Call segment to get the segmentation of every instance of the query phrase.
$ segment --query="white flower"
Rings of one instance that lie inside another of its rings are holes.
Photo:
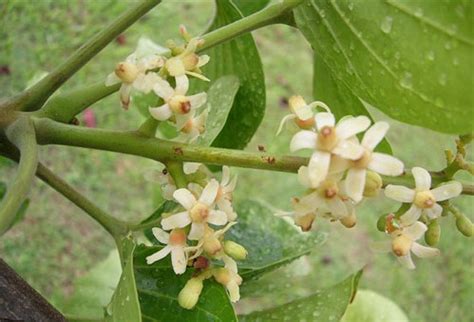
[[[419,167],[413,167],[412,172],[415,182],[415,189],[411,189],[404,186],[394,185],[388,185],[385,189],[385,195],[390,198],[403,203],[413,203],[409,209],[400,219],[405,226],[415,222],[423,213],[431,219],[439,217],[442,212],[442,208],[437,202],[453,198],[459,196],[462,191],[462,185],[458,182],[454,181],[430,190],[431,184],[431,177],[428,171]]]
[[[225,227],[219,230],[215,231],[209,226],[205,226],[203,235],[195,246],[188,247],[187,251],[195,253],[189,258],[192,259],[197,258],[204,252],[209,256],[213,258],[217,258],[222,260],[226,263],[230,263],[231,266],[237,268],[236,264],[232,265],[227,258],[223,259],[221,255],[223,247],[221,240],[223,236],[236,222],[229,222]],[[232,262],[234,260],[229,257]],[[225,253],[224,255],[228,257]]]
[[[390,176],[397,176],[402,174],[404,166],[402,162],[394,157],[386,154],[373,152],[374,148],[381,142],[388,130],[389,124],[385,122],[376,122],[372,127],[367,130],[362,140],[361,145],[364,149],[362,156],[359,159],[351,161],[350,168],[348,171],[346,179],[346,187],[347,195],[356,202],[362,200],[365,185],[367,169],[368,169],[380,174]]]
[[[147,257],[146,258],[147,264],[151,264],[165,257],[171,253],[171,257],[173,269],[176,274],[182,274],[185,272],[187,263],[187,258],[185,250],[186,246],[186,233],[181,229],[175,229],[168,233],[159,228],[154,227],[152,230],[153,234],[158,241],[163,244],[167,245],[159,251]]]
[[[345,159],[356,160],[362,156],[364,149],[352,138],[357,134],[367,129],[370,124],[370,119],[365,116],[352,117],[341,120],[336,126],[333,113],[322,112],[315,115],[315,121],[318,132],[303,130],[294,135],[290,144],[290,148],[292,152],[302,149],[311,149],[315,150],[312,155],[308,167],[308,175],[313,187],[318,186],[320,182],[324,180],[328,174],[332,155],[337,155]]]
[[[328,106],[322,102],[316,101],[309,104],[306,103],[302,96],[291,96],[288,101],[288,103],[291,113],[285,116],[280,123],[276,136],[280,133],[285,123],[293,119],[295,123],[299,128],[306,129],[312,129],[315,123],[314,118],[314,113],[313,109],[317,107],[321,107],[328,112],[331,112]]]
[[[147,71],[163,66],[163,58],[156,55],[150,55],[140,58],[134,53],[127,57],[125,61],[118,64],[117,65],[114,72],[108,75],[104,85],[111,86],[119,82],[122,82],[119,92],[122,105],[126,110],[130,103],[130,95],[132,88],[145,93],[149,93],[153,88],[155,84],[160,78],[156,73]]]
[[[213,209],[219,186],[219,184],[215,179],[211,179],[203,190],[198,201],[188,189],[182,188],[175,191],[173,195],[174,199],[182,205],[186,210],[162,219],[161,224],[164,230],[168,230],[176,228],[181,228],[191,224],[191,229],[188,238],[191,240],[198,240],[203,237],[207,223],[215,225],[223,225],[227,223],[227,216],[225,212]]]
[[[156,83],[153,89],[157,95],[163,99],[165,103],[158,107],[149,107],[149,111],[152,117],[160,121],[164,121],[170,119],[173,115],[175,116],[178,129],[181,129],[186,122],[195,114],[189,113],[198,108],[204,104],[207,98],[207,93],[201,93],[190,96],[186,96],[189,86],[189,82],[186,76],[176,77],[176,86],[174,90],[167,81],[160,78]]]
[[[216,200],[216,204],[218,208],[226,213],[229,221],[233,221],[238,217],[234,210],[232,206],[233,191],[234,191],[236,186],[237,180],[237,176],[234,176],[231,180],[230,173],[230,168],[227,166],[223,166],[222,172],[222,176],[217,195]]]
[[[168,59],[165,64],[165,68],[171,76],[176,77],[188,75],[193,76],[206,81],[209,81],[209,79],[202,75],[200,68],[208,63],[210,59],[208,55],[204,55],[198,56],[195,52],[198,46],[202,43],[202,39],[194,38],[188,42],[183,52],[176,56]]]
[[[218,268],[213,271],[214,278],[217,282],[225,286],[229,294],[231,302],[237,302],[240,298],[239,286],[242,282],[242,278],[236,273],[226,268]]]
[[[414,269],[415,267],[411,257],[411,251],[417,256],[421,258],[433,257],[440,254],[438,249],[424,246],[415,241],[419,239],[423,236],[427,229],[426,225],[418,221],[408,226],[403,226],[402,228],[398,229],[391,233],[392,239],[391,247],[393,252],[397,257],[398,261],[404,266],[410,269]]]
[[[184,123],[177,125],[177,129],[181,131],[181,134],[179,140],[184,140],[190,143],[194,142],[199,136],[205,132],[207,116],[208,116],[208,111],[206,108],[199,116],[195,117],[191,117]]]

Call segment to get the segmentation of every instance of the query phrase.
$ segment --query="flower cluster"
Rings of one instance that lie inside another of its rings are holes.
[[[156,53],[161,50],[155,46],[146,50],[137,50],[116,66],[115,71],[107,77],[106,83],[107,87],[122,82],[119,92],[122,105],[126,110],[131,102],[131,89],[146,94],[153,92],[157,96],[158,106],[150,106],[148,110],[151,116],[159,121],[170,121],[180,133],[180,140],[192,142],[205,131],[205,127],[207,116],[207,109],[197,114],[198,109],[206,103],[207,94],[203,92],[192,95],[188,95],[190,76],[206,81],[210,81],[202,73],[200,68],[209,62],[209,55],[196,55],[196,51],[204,42],[198,38],[191,38],[185,28],[181,25],[180,32],[186,44],[178,46],[171,41],[168,46],[169,51],[162,55]]]
[[[193,276],[179,294],[179,302],[182,307],[190,309],[196,304],[202,289],[202,280],[213,277],[218,282],[224,285],[228,291],[231,300],[235,302],[240,299],[239,288],[242,280],[238,273],[236,261],[246,259],[247,252],[244,247],[232,241],[224,240],[225,232],[231,228],[236,222],[237,215],[232,207],[232,195],[236,185],[237,177],[231,178],[230,169],[225,165],[220,183],[215,179],[202,178],[196,182],[189,183],[187,188],[177,189],[172,180],[167,180],[168,187],[166,190],[179,205],[176,212],[169,214],[164,214],[161,221],[161,228],[155,227],[152,231],[157,240],[166,246],[159,251],[146,258],[148,264],[152,264],[171,254],[172,267],[176,274],[183,274],[188,266],[192,266],[196,269]],[[192,170],[191,175],[202,171],[199,164],[187,164],[184,168],[188,170]],[[223,266],[213,264],[216,260],[222,262]]]
[[[293,136],[290,145],[291,152],[309,148],[312,152],[308,166],[300,167],[298,174],[299,182],[308,189],[304,196],[292,198],[293,211],[285,214],[292,217],[295,223],[304,231],[310,230],[314,220],[318,217],[340,222],[349,229],[356,224],[356,206],[366,197],[375,197],[383,187],[382,176],[398,176],[404,173],[404,166],[402,162],[391,155],[375,152],[375,148],[384,138],[389,128],[387,122],[377,122],[371,125],[371,120],[365,116],[347,116],[336,122],[335,117],[324,103],[318,102],[307,104],[301,96],[295,96],[288,100],[292,113],[283,119],[279,129],[279,133],[284,123],[293,120],[295,125],[301,130]],[[462,192],[462,185],[456,181],[431,189],[431,177],[427,171],[416,166],[412,171],[416,185],[415,190],[400,186],[388,185],[385,189],[385,196],[398,201],[411,204],[406,210],[398,215],[387,216],[384,230],[392,237],[391,250],[407,268],[415,268],[409,252],[421,257],[426,257],[438,254],[438,249],[423,246],[415,242],[428,230],[426,224],[440,216],[443,208],[437,203],[457,196]],[[319,106],[325,111],[316,111]]]

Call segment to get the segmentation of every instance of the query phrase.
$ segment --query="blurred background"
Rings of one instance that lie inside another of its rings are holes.
[[[349,230],[340,225],[317,221],[313,228],[328,233],[328,240],[311,254],[244,288],[243,293],[253,295],[237,304],[237,310],[243,313],[281,303],[309,293],[313,289],[329,286],[362,267],[366,267],[360,288],[374,290],[396,302],[406,313],[411,321],[474,321],[473,243],[457,231],[452,217],[442,217],[441,257],[416,261],[417,270],[409,271],[400,266],[391,254],[379,254],[371,252],[370,243],[385,238],[376,228],[376,220],[382,214],[397,208],[397,204],[378,198],[363,204],[358,212],[358,225]],[[31,190],[31,203],[25,218],[0,240],[0,256],[36,289],[54,303],[74,292],[74,280],[83,275],[108,255],[114,245],[107,233],[80,210],[53,190],[38,181]],[[131,1],[87,0],[67,1],[63,0],[17,1],[0,1],[0,96],[7,96],[24,89],[27,84],[52,69],[91,36],[131,5]],[[158,166],[154,162],[130,156],[75,148],[47,146],[41,148],[41,160],[55,172],[118,218],[133,219],[146,217],[161,200],[156,185],[144,180],[144,173]],[[253,33],[263,61],[266,80],[267,108],[263,123],[246,150],[256,151],[261,144],[270,153],[287,154],[291,133],[286,132],[275,138],[280,119],[288,113],[287,98],[294,94],[302,94],[308,101],[312,101],[312,50],[298,30],[279,25],[264,28]],[[64,90],[105,79],[117,63],[133,51],[140,36],[147,37],[160,44],[171,38],[178,40],[178,26],[183,22],[192,34],[202,34],[212,16],[214,4],[210,1],[164,1],[113,42],[63,86]],[[388,120],[392,127],[388,137],[395,153],[409,168],[416,165],[435,170],[444,168],[444,150],[455,146],[453,137],[395,122],[371,107],[374,118]],[[240,180],[235,199],[242,200],[250,196],[263,200],[280,209],[289,210],[291,197],[302,192],[295,175],[235,168]],[[82,125],[113,129],[135,129],[144,118],[133,106],[127,113],[120,108],[118,97],[115,93],[78,117]],[[0,180],[8,181],[16,170],[16,164],[2,160],[0,167]],[[461,197],[455,202],[472,220],[473,198]]]

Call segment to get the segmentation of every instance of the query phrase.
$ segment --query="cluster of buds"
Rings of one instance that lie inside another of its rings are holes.
[[[203,43],[202,39],[191,37],[184,26],[180,26],[180,31],[185,43],[179,46],[172,42],[168,42],[169,52],[165,55],[159,55],[155,47],[145,54],[138,50],[117,65],[114,72],[107,77],[106,83],[107,87],[121,81],[120,96],[122,106],[127,109],[131,100],[130,96],[132,89],[147,94],[153,91],[161,105],[149,107],[149,114],[158,121],[167,121],[173,124],[180,133],[180,140],[191,142],[197,139],[205,130],[207,115],[207,110],[201,111],[198,116],[197,110],[206,103],[207,94],[203,92],[192,95],[188,95],[190,76],[206,81],[210,81],[202,73],[200,68],[209,62],[209,56],[205,55],[197,56],[196,51]]]
[[[292,113],[283,119],[279,129],[290,120],[294,120],[294,125],[300,129],[293,137],[290,144],[291,152],[306,148],[313,151],[308,165],[300,167],[298,174],[299,182],[308,189],[304,196],[292,198],[293,211],[282,214],[292,217],[295,223],[304,231],[310,230],[315,219],[319,217],[339,222],[349,228],[356,224],[356,206],[365,198],[377,196],[384,186],[382,176],[398,176],[404,174],[404,164],[393,156],[373,151],[384,138],[389,128],[387,122],[377,122],[372,125],[370,119],[365,116],[348,116],[341,119],[337,124],[334,116],[326,105],[321,102],[306,103],[301,96],[290,97],[289,103]],[[439,237],[439,225],[437,221],[444,209],[438,203],[458,196],[462,190],[462,185],[458,182],[452,181],[431,190],[431,177],[428,171],[416,166],[412,171],[416,186],[414,190],[403,186],[388,185],[385,189],[385,196],[405,204],[396,215],[383,216],[378,225],[392,238],[391,249],[403,265],[411,269],[415,267],[411,258],[411,252],[420,257],[430,257],[440,253],[437,249],[424,246],[415,242],[424,235],[431,247]],[[321,112],[315,111],[319,107],[325,110]],[[361,141],[357,136],[364,132]]]
[[[167,185],[174,187],[166,189],[180,206],[176,212],[162,215],[161,228],[156,227],[151,230],[159,242],[166,245],[159,251],[146,258],[148,264],[152,264],[170,254],[173,269],[176,274],[183,274],[189,265],[194,267],[194,274],[179,294],[179,302],[181,306],[187,309],[193,308],[197,302],[203,286],[203,280],[213,277],[219,283],[225,286],[232,302],[239,301],[239,285],[243,282],[238,273],[236,260],[244,260],[248,254],[244,247],[235,242],[224,239],[226,233],[236,222],[237,215],[232,207],[232,197],[236,184],[237,177],[231,178],[229,167],[224,166],[220,183],[215,178],[203,177],[196,174],[201,173],[201,164],[185,164],[186,171],[200,180],[189,183],[187,188],[176,189],[173,182],[167,181]],[[223,265],[215,264],[221,261]]]

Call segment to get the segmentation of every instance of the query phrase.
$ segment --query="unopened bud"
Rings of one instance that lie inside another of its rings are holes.
[[[315,219],[316,215],[315,213],[308,213],[307,215],[295,217],[295,224],[299,226],[304,232],[309,231],[312,227],[312,225]]]
[[[351,228],[355,226],[356,224],[356,217],[355,212],[354,210],[351,214],[340,219],[341,224],[342,224],[347,228]]]
[[[366,173],[366,180],[363,195],[366,197],[376,197],[379,193],[382,187],[383,183],[383,181],[381,177],[378,173],[368,170]]]
[[[464,235],[467,237],[472,237],[474,234],[474,227],[473,223],[463,214],[461,213],[457,216],[456,221],[456,226],[459,231]]]
[[[121,80],[126,83],[131,83],[137,78],[138,74],[138,69],[136,65],[128,62],[122,62],[116,65],[115,72],[116,76]]]
[[[395,255],[400,257],[403,256],[407,255],[410,251],[413,241],[405,235],[401,234],[393,238],[392,243],[392,249]]]
[[[230,281],[232,278],[231,274],[228,269],[224,268],[216,268],[213,272],[214,277],[217,282],[223,285],[227,285]]]
[[[248,253],[246,249],[241,245],[235,242],[231,241],[225,241],[224,244],[224,250],[226,254],[230,256],[236,260],[244,260],[247,256]]]
[[[180,306],[184,308],[189,310],[193,308],[196,304],[199,299],[203,286],[203,281],[199,278],[194,278],[189,279],[184,287],[180,292],[178,296],[178,302]]]
[[[433,246],[437,245],[440,239],[441,231],[441,229],[439,223],[437,219],[434,219],[428,226],[428,228],[424,235],[425,241],[429,246]]]
[[[213,256],[217,254],[222,249],[222,245],[220,241],[215,237],[212,235],[208,237],[206,237],[204,238],[203,247],[204,251],[211,256]]]

